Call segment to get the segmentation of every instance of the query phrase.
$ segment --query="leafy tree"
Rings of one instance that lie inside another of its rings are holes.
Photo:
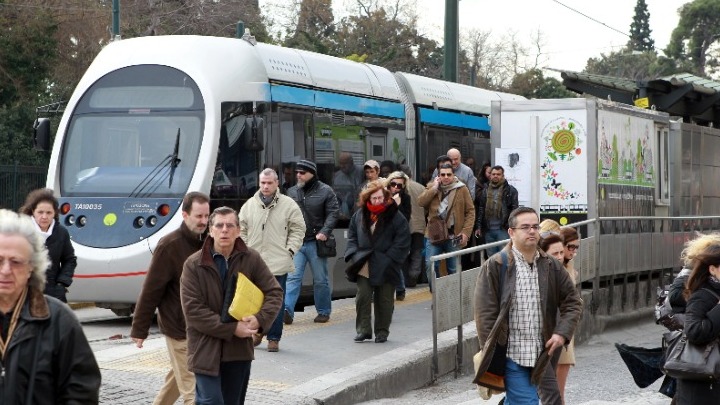
[[[303,0],[298,4],[293,5],[299,9],[299,11],[296,25],[293,34],[287,36],[282,46],[307,50],[324,54],[330,54],[333,47],[333,39],[335,32],[334,18],[331,0]]]
[[[717,56],[711,55],[710,51],[720,38],[720,0],[695,0],[682,6],[679,10],[680,19],[677,27],[673,30],[670,41],[665,51],[668,56],[680,60],[688,60],[691,64],[696,75],[707,76],[717,67],[719,62]]]
[[[681,62],[658,55],[655,51],[634,52],[624,48],[623,50],[606,54],[601,54],[600,57],[588,59],[584,72],[588,73],[618,77],[635,80],[646,80],[669,75],[683,71],[685,65]]]
[[[542,70],[535,68],[522,73],[517,74],[513,79],[508,91],[531,99],[536,98],[561,98],[576,97],[576,94],[566,89],[561,82],[554,78],[545,77]]]
[[[650,15],[645,0],[638,0],[635,9],[635,13],[630,28],[630,39],[627,46],[629,50],[646,51],[654,51],[654,41],[651,37],[651,31],[649,23]]]

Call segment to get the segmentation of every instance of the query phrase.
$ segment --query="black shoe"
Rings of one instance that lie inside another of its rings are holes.
[[[293,323],[293,317],[292,317],[287,309],[284,310],[283,320],[284,324],[289,325]]]
[[[359,343],[364,341],[365,340],[373,339],[372,338],[372,334],[364,334],[360,333],[355,336],[354,341]]]
[[[323,315],[319,314],[314,318],[314,322],[317,323],[326,323],[329,321],[330,317],[329,315]]]
[[[396,295],[396,300],[399,301],[404,301],[406,295],[405,291],[401,291],[403,292],[397,292]]]
[[[387,336],[377,336],[375,339],[375,343],[385,343],[387,340]]]

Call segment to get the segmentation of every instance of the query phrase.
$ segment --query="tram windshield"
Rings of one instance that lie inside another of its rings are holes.
[[[203,100],[196,85],[188,76],[174,69],[161,66],[134,66],[108,74],[93,85],[84,95],[74,112],[63,143],[60,185],[62,194],[69,197],[92,196],[127,197],[181,197],[186,193],[197,162],[204,125]]]

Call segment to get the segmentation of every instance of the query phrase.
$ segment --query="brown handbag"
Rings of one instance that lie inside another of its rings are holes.
[[[428,238],[431,244],[441,244],[449,239],[448,228],[445,220],[438,217],[433,217],[435,218],[430,219],[427,226],[428,228]]]

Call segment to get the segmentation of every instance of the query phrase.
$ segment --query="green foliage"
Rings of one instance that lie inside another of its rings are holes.
[[[515,94],[521,95],[530,99],[537,98],[562,98],[575,97],[576,94],[568,90],[555,78],[546,78],[541,69],[532,69],[518,74],[513,78],[512,83],[508,91]]]
[[[651,33],[652,31],[649,24],[650,16],[645,0],[638,0],[635,9],[635,13],[630,28],[630,39],[627,46],[630,50],[642,51],[642,52],[654,50],[654,41],[651,37]]]
[[[665,51],[668,56],[680,60],[688,60],[695,75],[706,76],[713,73],[719,63],[717,56],[711,54],[710,49],[720,40],[720,0],[695,0],[682,6],[679,11],[680,18],[677,27],[673,30],[670,41]]]
[[[618,77],[635,80],[646,80],[669,75],[683,71],[684,65],[680,62],[662,56],[658,56],[655,51],[648,51],[640,53],[636,51],[633,52],[628,49],[624,49],[620,51],[602,55],[597,58],[589,58],[584,72],[588,73]]]

